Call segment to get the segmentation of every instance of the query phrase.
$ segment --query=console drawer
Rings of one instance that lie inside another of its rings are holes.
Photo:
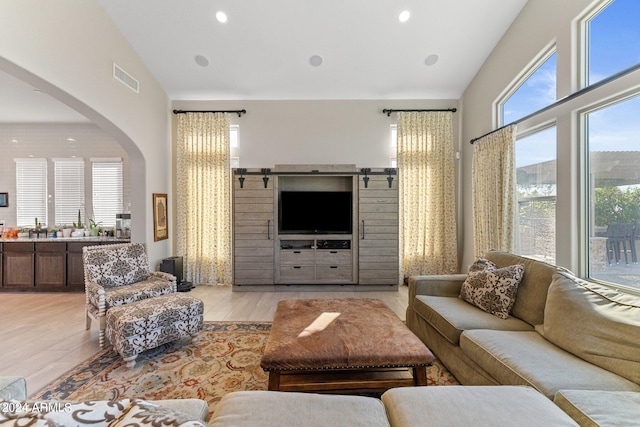
[[[294,282],[297,281],[310,281],[315,280],[316,268],[314,265],[280,265],[280,281]]]
[[[352,265],[318,265],[316,269],[317,271],[316,275],[316,279],[321,280],[337,280],[352,281]]]
[[[352,260],[351,255],[351,250],[316,250],[316,256],[317,264],[322,264],[343,265],[347,264],[351,265]]]
[[[284,264],[296,264],[300,265],[305,264],[315,264],[315,254],[314,250],[302,250],[293,249],[291,250],[280,250],[280,262]]]

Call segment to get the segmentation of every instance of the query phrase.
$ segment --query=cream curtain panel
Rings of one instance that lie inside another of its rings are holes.
[[[398,116],[397,133],[397,160],[399,179],[400,227],[400,263],[404,277],[426,274],[444,274],[458,272],[455,200],[455,172],[452,112],[400,112]]]
[[[512,251],[514,238],[513,233],[515,218],[515,194],[516,190],[515,163],[515,148],[516,124],[501,129],[475,141],[472,166],[472,188],[474,227],[474,248],[476,257],[484,254],[487,250],[494,249],[506,251]]]
[[[229,121],[226,113],[186,113],[177,115],[177,251],[183,258],[186,279],[196,284],[232,284],[231,255],[230,163]]]

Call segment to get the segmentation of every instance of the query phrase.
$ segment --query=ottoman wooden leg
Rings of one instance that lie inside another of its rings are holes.
[[[191,340],[192,344],[198,344],[198,343],[200,340],[198,333],[194,333],[196,334],[191,335]]]
[[[427,367],[425,366],[420,366],[418,367],[414,367],[413,369],[413,373],[414,385],[417,386],[427,386]]]
[[[134,355],[126,357],[123,358],[123,361],[125,361],[127,367],[132,368],[135,366],[135,359],[137,358],[137,354]]]
[[[278,371],[272,371],[268,373],[268,390],[273,391],[279,391],[280,389],[280,372]]]

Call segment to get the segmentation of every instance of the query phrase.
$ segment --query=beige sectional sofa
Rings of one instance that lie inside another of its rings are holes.
[[[222,398],[210,423],[211,427],[317,427],[338,426],[361,427],[410,427],[433,426],[468,427],[508,426],[527,427],[554,426],[578,426],[571,418],[541,394],[529,387],[515,386],[446,386],[430,387],[406,387],[391,389],[384,393],[380,399],[364,396],[327,395],[292,392],[258,391],[235,392],[226,395]]]
[[[593,282],[578,279],[559,267],[504,252],[490,251],[484,257],[500,268],[523,263],[525,272],[518,288],[511,314],[506,320],[490,314],[459,298],[461,287],[467,275],[416,276],[409,279],[409,302],[406,315],[407,325],[432,351],[463,385],[524,385],[532,387],[552,400],[583,425],[606,425],[611,419],[626,420],[632,425],[640,420],[640,297],[620,292]]]

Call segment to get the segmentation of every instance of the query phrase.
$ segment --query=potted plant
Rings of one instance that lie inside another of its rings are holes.
[[[96,222],[92,219],[90,219],[90,223],[89,228],[90,232],[90,236],[94,237],[98,236],[101,228],[100,226],[103,222]]]
[[[72,233],[73,229],[72,227],[66,224],[65,224],[61,226],[62,236],[67,238],[71,237],[71,233]]]
[[[74,229],[76,230],[71,233],[72,238],[73,237],[83,237],[84,235],[84,226],[82,222],[81,216],[81,212],[82,211],[78,210],[78,221],[73,223]]]

